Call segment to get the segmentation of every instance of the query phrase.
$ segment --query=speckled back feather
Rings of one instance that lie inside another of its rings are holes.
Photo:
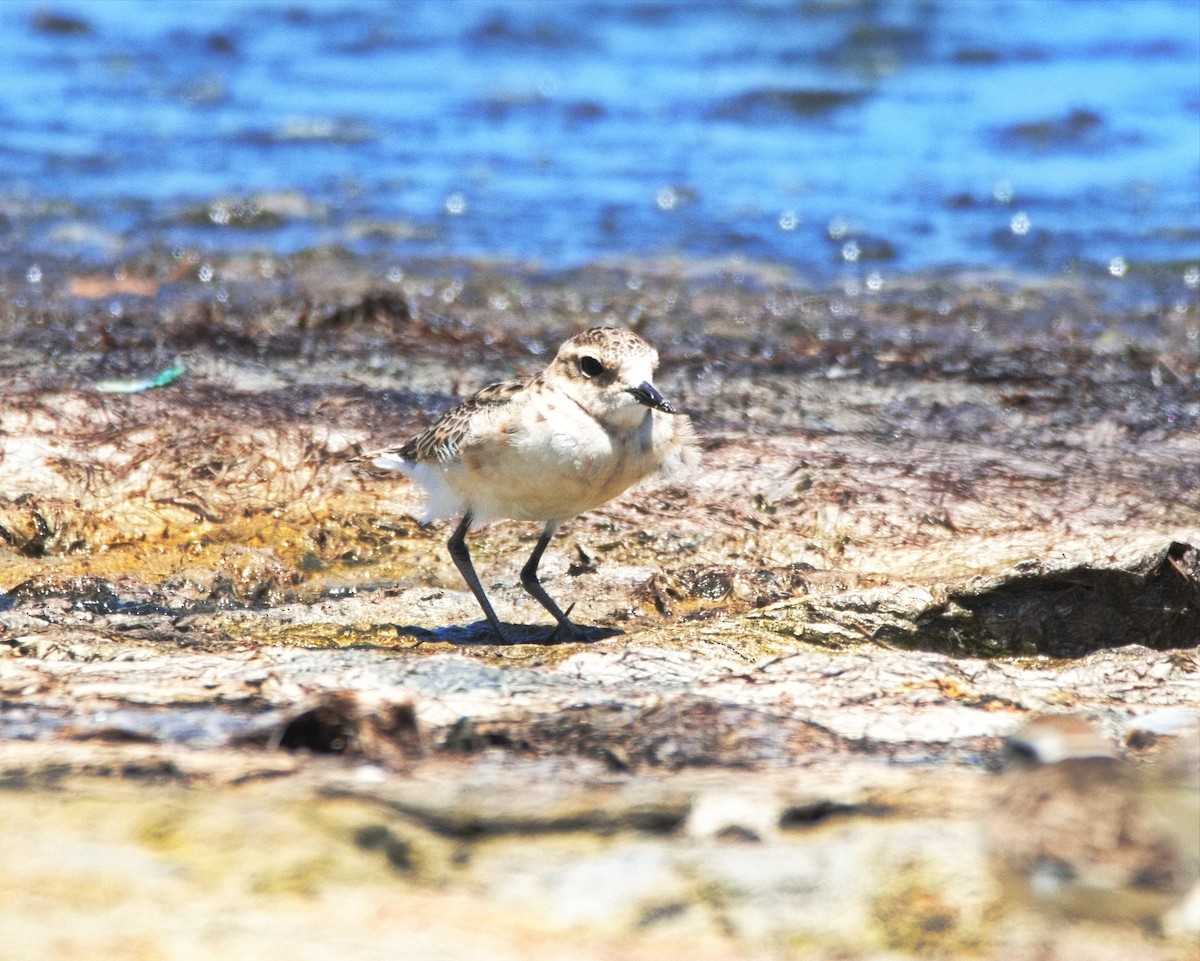
[[[512,380],[486,386],[444,414],[424,431],[398,449],[392,449],[381,453],[394,453],[408,461],[415,463],[447,462],[454,459],[464,435],[464,427],[474,414],[481,409],[506,403],[515,395],[530,385],[533,381]]]

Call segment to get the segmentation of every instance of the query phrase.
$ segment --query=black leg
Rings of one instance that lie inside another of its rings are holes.
[[[544,530],[527,562],[521,572],[521,582],[526,591],[538,601],[558,621],[558,626],[550,637],[561,636],[569,640],[576,636],[576,630],[566,615],[550,597],[542,586],[537,575],[537,569],[544,552],[557,530],[557,523],[551,522],[546,524]]]
[[[448,549],[452,559],[481,607],[489,623],[502,642],[506,643],[510,642],[482,587],[471,560],[465,537],[470,528],[472,520],[471,514],[467,512],[447,542]]]

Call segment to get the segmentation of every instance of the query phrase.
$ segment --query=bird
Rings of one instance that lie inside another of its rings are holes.
[[[428,497],[422,523],[454,516],[459,520],[447,542],[448,552],[498,639],[512,642],[479,581],[465,538],[474,528],[504,519],[541,522],[542,532],[520,575],[522,587],[558,622],[550,638],[575,639],[579,636],[568,616],[543,588],[537,569],[547,547],[563,522],[607,502],[648,477],[698,464],[699,444],[689,416],[678,411],[653,384],[658,352],[631,330],[602,326],[584,330],[565,340],[546,369],[527,380],[512,380],[486,386],[442,415],[435,423],[406,443],[360,456],[378,472],[400,472],[423,486]]]
[[[1153,925],[1190,893],[1200,876],[1200,772],[1191,758],[1159,765],[1140,765],[1119,756],[1088,721],[1074,715],[1040,715],[1028,720],[1006,745],[1010,765],[989,823],[993,861],[1005,891],[1051,915],[1099,920],[1124,920]]]

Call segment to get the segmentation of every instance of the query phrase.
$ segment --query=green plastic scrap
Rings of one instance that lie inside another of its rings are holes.
[[[135,393],[170,384],[184,373],[185,369],[183,365],[177,364],[152,377],[136,379],[116,379],[99,381],[94,385],[98,391],[109,393]]]

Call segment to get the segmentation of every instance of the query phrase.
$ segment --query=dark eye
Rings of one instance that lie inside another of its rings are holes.
[[[582,375],[587,378],[593,378],[605,372],[605,367],[599,360],[594,357],[589,355],[585,355],[579,359],[579,369]]]

